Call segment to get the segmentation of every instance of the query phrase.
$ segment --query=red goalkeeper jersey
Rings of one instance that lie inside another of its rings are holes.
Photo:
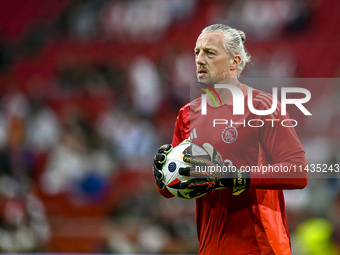
[[[289,233],[286,219],[283,189],[301,189],[307,185],[307,173],[303,170],[306,163],[304,151],[301,145],[289,116],[281,116],[280,102],[273,114],[266,116],[254,115],[248,108],[247,99],[248,86],[240,83],[240,87],[245,97],[245,115],[233,115],[233,97],[221,107],[213,107],[207,106],[207,115],[201,115],[201,100],[197,99],[181,108],[176,122],[172,145],[176,146],[185,139],[190,138],[195,144],[202,145],[207,142],[216,148],[221,154],[226,164],[252,171],[250,187],[239,195],[232,195],[231,189],[222,189],[213,191],[196,200],[197,229],[199,244],[199,254],[206,255],[271,254],[282,255],[291,254]],[[258,90],[253,90],[253,107],[258,110],[265,110],[271,108],[272,102],[272,95]],[[167,197],[173,196],[164,188],[160,193]]]

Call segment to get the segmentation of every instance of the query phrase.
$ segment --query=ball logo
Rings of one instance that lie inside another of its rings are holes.
[[[221,134],[222,140],[226,143],[232,143],[237,139],[238,133],[237,129],[235,127],[231,126],[228,126],[230,127],[226,127],[222,132],[222,136]]]
[[[175,162],[171,162],[170,164],[169,162],[168,168],[169,172],[174,172],[176,170],[176,166],[177,167]]]

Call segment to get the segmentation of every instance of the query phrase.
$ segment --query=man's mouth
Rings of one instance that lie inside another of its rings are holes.
[[[197,73],[198,78],[201,78],[207,75],[207,71],[204,69],[199,69]]]

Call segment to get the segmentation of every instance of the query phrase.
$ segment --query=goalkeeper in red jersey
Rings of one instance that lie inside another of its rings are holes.
[[[250,254],[267,254],[286,255],[291,254],[289,230],[286,219],[283,189],[303,189],[307,184],[307,171],[281,171],[285,169],[304,169],[306,162],[304,150],[292,125],[281,125],[282,121],[289,121],[289,115],[281,115],[280,102],[275,111],[267,116],[253,114],[247,106],[248,97],[252,95],[252,104],[256,110],[268,110],[274,101],[271,95],[258,90],[249,90],[248,86],[239,82],[238,78],[250,58],[244,47],[245,36],[243,32],[222,24],[215,24],[205,28],[199,36],[194,49],[198,83],[207,84],[205,88],[209,95],[216,90],[219,100],[214,101],[212,97],[207,97],[206,115],[202,115],[203,102],[200,97],[180,109],[176,122],[172,144],[162,145],[154,159],[153,170],[159,192],[167,198],[174,196],[164,187],[162,169],[162,165],[172,148],[188,138],[194,143],[204,147],[210,155],[210,160],[203,161],[188,154],[183,159],[194,167],[180,169],[180,174],[193,177],[189,180],[181,183],[181,188],[191,188],[193,197],[202,194],[206,195],[196,199],[197,229],[200,255]],[[230,89],[218,88],[214,84],[226,84],[230,84],[243,93],[245,103],[243,115],[233,115],[233,95]],[[217,170],[200,174],[197,170],[197,166],[215,165]],[[254,120],[264,125],[245,125]],[[265,171],[264,166],[269,166],[279,171]],[[223,171],[217,169],[230,169]]]

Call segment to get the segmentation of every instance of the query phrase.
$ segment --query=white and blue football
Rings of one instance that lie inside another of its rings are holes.
[[[180,175],[178,170],[182,167],[189,167],[191,166],[183,161],[184,152],[191,155],[200,157],[205,158],[210,158],[209,155],[204,148],[193,143],[189,140],[184,140],[182,143],[172,149],[172,150],[167,156],[165,164],[163,166],[162,170],[164,174],[164,179],[163,181],[169,191],[174,195],[181,198],[188,199],[195,199],[201,196],[195,197],[190,197],[189,193],[192,189],[180,189],[180,182],[185,181],[190,179],[190,177]]]

